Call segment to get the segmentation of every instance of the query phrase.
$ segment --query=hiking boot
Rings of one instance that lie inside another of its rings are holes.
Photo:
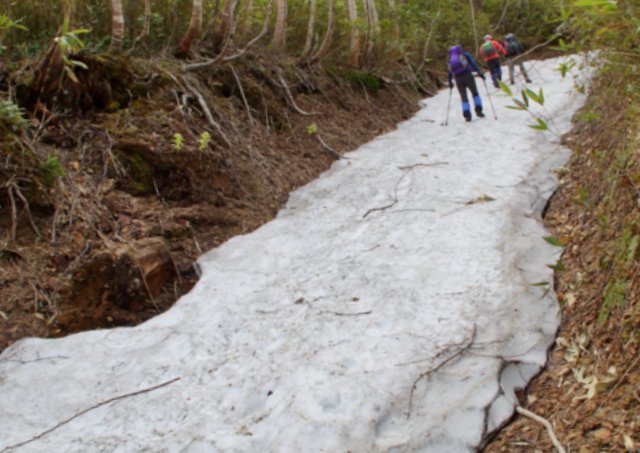
[[[528,78],[526,79],[526,83],[532,83],[532,80]]]
[[[511,82],[510,80],[510,84],[513,85],[516,83],[512,80]]]
[[[469,116],[465,116],[465,121],[467,122],[471,122],[472,118]]]
[[[484,118],[485,116],[485,114],[481,111],[476,111],[476,115],[481,118]]]

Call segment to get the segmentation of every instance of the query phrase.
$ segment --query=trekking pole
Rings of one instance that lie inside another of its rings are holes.
[[[483,82],[485,87],[486,93],[490,103],[494,117],[495,121],[496,120],[498,119],[496,114],[495,111],[490,94],[487,86],[486,79],[483,78]]]
[[[453,87],[451,87],[449,92],[447,108],[446,114],[446,118],[444,122],[445,123],[440,124],[443,126],[448,126],[448,119],[451,102]]]

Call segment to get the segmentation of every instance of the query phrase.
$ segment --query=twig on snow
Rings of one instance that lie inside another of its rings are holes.
[[[35,436],[23,442],[5,447],[0,453],[3,453],[23,446],[38,440],[75,419],[93,410],[110,403],[129,397],[135,396],[161,388],[171,384],[181,379],[179,376],[170,380],[154,386],[136,391],[114,397],[96,404],[75,414],[63,421]]]
[[[371,213],[377,211],[382,211],[390,208],[394,206],[398,201],[397,192],[399,185],[406,176],[414,169],[418,167],[428,167],[442,165],[448,165],[448,162],[437,162],[433,163],[421,163],[410,165],[397,167],[398,169],[403,170],[408,170],[397,182],[394,188],[394,197],[393,201],[389,204],[384,206],[368,209],[363,216],[364,219]]]
[[[419,167],[428,167],[444,165],[448,165],[450,163],[448,162],[437,162],[433,163],[421,163],[410,165],[397,167],[398,169],[403,170],[408,170],[413,169]]]
[[[402,176],[396,183],[396,184],[394,188],[394,197],[393,201],[389,204],[384,206],[368,209],[363,216],[363,218],[366,218],[370,213],[378,211],[382,211],[390,208],[394,206],[398,201],[397,193],[398,187],[402,181],[410,172],[405,172]]]
[[[458,358],[468,351],[473,346],[477,331],[477,327],[474,323],[470,338],[464,342],[460,348],[454,353],[432,368],[420,374],[415,380],[412,386],[409,397],[408,408],[406,416],[409,420],[411,413],[413,396],[419,382],[423,379],[428,379],[435,373],[454,360]]]
[[[516,406],[516,411],[520,414],[533,420],[543,425],[546,429],[549,435],[550,439],[552,443],[558,451],[558,453],[566,453],[566,451],[557,438],[557,437],[550,422],[546,419],[520,406]]]

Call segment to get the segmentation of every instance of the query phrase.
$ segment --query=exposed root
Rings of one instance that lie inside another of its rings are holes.
[[[280,68],[278,68],[276,72],[281,86],[285,91],[288,101],[294,110],[301,115],[306,116],[311,116],[319,114],[314,112],[307,112],[301,109],[296,103],[293,97],[288,85],[283,76]]]
[[[322,138],[319,134],[315,134],[315,136],[322,147],[331,154],[339,159],[349,159],[346,157],[341,153],[329,146]]]
[[[532,412],[525,409],[520,406],[516,406],[516,411],[520,414],[533,420],[543,425],[546,429],[549,435],[550,439],[552,443],[558,451],[558,453],[566,453],[566,451],[557,438],[557,437],[550,422],[546,419]]]
[[[38,237],[39,238],[43,238],[42,237],[35,223],[31,214],[29,202],[23,194],[19,187],[16,183],[15,178],[12,177],[5,185],[11,204],[11,216],[12,220],[11,225],[11,240],[15,241],[17,233],[18,218],[16,202],[15,196],[17,196],[22,202],[27,214],[30,225],[33,230]]]
[[[235,80],[237,84],[249,119],[251,126],[254,126],[254,122],[253,118],[251,114],[251,110],[246,97],[242,84],[235,70],[232,65],[229,65],[230,69]]]

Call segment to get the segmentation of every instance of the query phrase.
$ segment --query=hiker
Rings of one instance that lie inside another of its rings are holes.
[[[488,34],[484,36],[483,41],[484,41],[479,50],[481,56],[482,56],[490,71],[494,87],[498,88],[500,86],[498,82],[502,80],[502,75],[500,54],[506,56],[508,51],[499,43],[493,39],[491,35]]]
[[[482,102],[480,98],[475,80],[472,74],[472,70],[476,72],[480,78],[485,79],[485,78],[477,64],[469,53],[463,50],[462,45],[455,45],[449,49],[449,61],[448,74],[449,88],[453,90],[453,79],[455,76],[455,82],[461,97],[463,114],[464,117],[467,122],[471,121],[471,112],[470,105],[467,93],[467,88],[471,91],[475,108],[475,112],[478,117],[484,117]]]
[[[521,73],[524,77],[527,84],[532,82],[528,75],[523,62],[517,56],[523,53],[524,49],[520,42],[513,33],[508,33],[504,39],[504,47],[507,52],[507,60],[510,84],[514,85],[514,76],[515,71],[514,67],[517,59]]]

